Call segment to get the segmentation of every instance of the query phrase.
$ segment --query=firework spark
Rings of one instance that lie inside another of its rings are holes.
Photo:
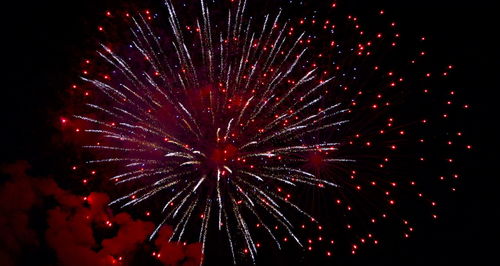
[[[183,240],[187,230],[197,224],[199,241],[205,251],[208,232],[212,224],[227,237],[234,264],[241,249],[237,248],[240,241],[254,262],[259,245],[254,233],[254,223],[265,231],[279,249],[282,237],[273,229],[278,226],[301,247],[308,245],[297,236],[296,212],[315,224],[319,220],[291,200],[291,196],[283,191],[304,186],[332,190],[354,189],[359,192],[363,187],[336,174],[322,174],[321,168],[347,168],[358,163],[354,155],[341,151],[360,135],[349,138],[341,132],[355,120],[362,92],[351,93],[348,87],[354,85],[359,73],[354,63],[335,62],[336,58],[326,55],[340,52],[341,46],[334,41],[327,42],[330,52],[317,52],[317,46],[308,45],[316,38],[307,31],[298,32],[305,19],[297,21],[287,19],[280,10],[257,21],[246,15],[247,1],[243,0],[227,11],[225,24],[217,23],[208,4],[200,0],[200,17],[191,25],[186,24],[171,2],[166,0],[168,33],[158,34],[151,25],[152,14],[126,15],[129,19],[131,41],[129,47],[101,44],[98,54],[110,68],[92,78],[85,69],[83,79],[87,85],[96,89],[96,94],[88,104],[89,115],[74,115],[76,119],[91,125],[85,132],[95,135],[96,143],[83,146],[101,157],[86,163],[115,166],[118,172],[109,179],[128,192],[111,203],[123,207],[135,206],[150,201],[161,201],[162,218],[150,238],[167,222],[175,225],[171,240]],[[373,42],[366,40],[347,50],[355,56],[371,56]],[[363,110],[367,119],[375,119],[372,112],[390,105],[378,91],[375,98],[380,101]],[[389,71],[391,81],[387,87],[395,87],[404,79]],[[333,32],[336,26],[326,19],[321,25],[323,29]],[[365,35],[357,23],[357,18],[348,16],[361,36]],[[334,89],[344,91],[345,97],[332,96]],[[362,180],[368,185],[376,186],[376,180]],[[397,182],[383,180],[395,188]],[[390,144],[390,150],[396,150],[398,145]],[[385,157],[380,169],[390,160]],[[356,171],[352,171],[350,179],[355,179]],[[394,199],[385,199],[393,206]],[[312,18],[312,24],[321,23]],[[364,146],[373,146],[368,140]],[[379,65],[370,70],[377,72]],[[390,117],[388,127],[394,123]],[[353,254],[358,247],[353,244]]]

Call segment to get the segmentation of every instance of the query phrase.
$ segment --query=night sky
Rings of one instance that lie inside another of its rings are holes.
[[[451,63],[457,67],[452,83],[471,106],[471,111],[463,117],[468,140],[475,148],[468,154],[458,191],[441,201],[440,218],[437,222],[424,225],[409,240],[389,239],[382,247],[365,249],[354,257],[348,256],[332,260],[303,259],[300,264],[326,265],[335,262],[340,265],[496,265],[494,258],[498,247],[500,209],[498,205],[498,170],[496,161],[499,147],[496,110],[499,93],[498,71],[500,67],[498,41],[493,40],[498,36],[498,14],[494,14],[493,1],[481,0],[461,3],[450,0],[434,1],[354,0],[348,1],[354,13],[361,13],[382,8],[396,20],[405,34],[425,34],[431,41],[431,52],[438,62]],[[20,161],[27,161],[32,167],[29,173],[33,176],[54,176],[60,187],[70,191],[75,182],[61,178],[69,173],[69,167],[78,155],[72,146],[68,144],[60,130],[60,114],[65,108],[65,90],[70,87],[80,67],[80,60],[94,43],[93,34],[105,10],[122,7],[119,0],[56,1],[12,1],[2,4],[2,61],[3,65],[0,121],[0,166]],[[33,265],[54,265],[50,255],[44,256],[44,252],[50,253],[46,247],[42,247],[37,251],[33,251],[35,261],[25,260]],[[269,260],[277,263],[278,259],[270,256]],[[0,185],[6,182],[3,176]]]

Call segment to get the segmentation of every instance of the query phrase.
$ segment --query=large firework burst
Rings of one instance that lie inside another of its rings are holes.
[[[84,86],[96,89],[87,105],[89,112],[73,116],[90,126],[83,131],[93,134],[93,144],[84,146],[100,157],[87,163],[104,164],[116,172],[110,179],[124,193],[111,203],[123,207],[157,205],[162,216],[151,239],[165,223],[174,224],[173,241],[192,237],[193,228],[198,228],[198,238],[205,248],[208,233],[212,227],[226,237],[235,263],[238,253],[248,253],[254,261],[260,243],[255,236],[257,230],[262,231],[279,247],[290,238],[300,246],[311,249],[312,241],[304,242],[297,234],[297,229],[307,227],[298,222],[297,213],[323,230],[314,216],[292,199],[292,192],[302,192],[308,186],[315,189],[331,191],[330,205],[338,205],[350,212],[357,196],[377,206],[367,210],[363,222],[349,221],[345,225],[349,230],[355,223],[376,222],[379,216],[386,218],[385,208],[396,203],[391,190],[403,184],[415,187],[415,179],[402,180],[395,177],[401,173],[385,170],[393,153],[402,146],[413,150],[407,131],[415,126],[402,124],[420,119],[415,116],[397,126],[392,100],[402,100],[401,94],[411,94],[398,87],[406,81],[401,73],[379,65],[380,60],[371,60],[378,51],[385,51],[384,45],[395,47],[401,36],[394,31],[388,39],[380,32],[368,33],[361,29],[356,17],[348,16],[347,21],[352,27],[351,34],[320,15],[289,20],[281,11],[258,18],[246,16],[247,0],[239,1],[227,9],[225,23],[204,0],[200,0],[200,17],[192,20],[177,14],[175,6],[166,0],[168,29],[156,29],[151,23],[157,16],[148,11],[137,14],[124,14],[130,26],[129,42],[101,44],[98,54],[102,63],[94,75],[86,69],[83,73]],[[371,238],[376,245],[372,232],[355,240],[363,243]],[[364,176],[358,177],[358,168],[370,168]],[[414,163],[413,153],[410,159],[398,160],[400,164]],[[403,219],[408,234],[414,229]],[[318,37],[319,30],[327,37]],[[429,78],[431,74],[426,72],[422,77]],[[352,253],[359,247],[352,244]],[[416,59],[404,63],[414,64]]]

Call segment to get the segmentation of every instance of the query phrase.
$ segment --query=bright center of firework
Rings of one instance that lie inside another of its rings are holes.
[[[234,145],[230,144],[221,144],[208,148],[207,155],[205,159],[201,161],[200,170],[203,174],[210,176],[221,174],[226,175],[226,174],[230,168],[230,165],[234,163],[237,149]]]
[[[210,160],[214,165],[219,166],[226,164],[228,160],[233,160],[235,155],[237,151],[236,147],[230,144],[226,145],[224,146],[226,147],[221,148],[217,148],[213,149],[211,153]]]

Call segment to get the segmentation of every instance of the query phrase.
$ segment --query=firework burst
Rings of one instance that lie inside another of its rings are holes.
[[[247,0],[239,1],[227,9],[225,22],[213,15],[213,4],[200,0],[199,17],[187,23],[185,17],[179,15],[175,6],[166,0],[168,29],[156,29],[151,23],[158,17],[149,11],[134,15],[125,13],[130,29],[130,43],[102,44],[98,51],[101,69],[94,74],[83,70],[84,86],[94,88],[85,92],[87,114],[74,115],[93,139],[92,144],[82,146],[100,157],[86,162],[91,165],[105,165],[116,172],[109,178],[123,193],[110,204],[124,207],[157,205],[161,216],[151,239],[165,223],[175,225],[171,239],[180,241],[193,235],[194,227],[198,232],[197,236],[205,251],[208,232],[213,229],[225,235],[235,264],[239,253],[248,254],[254,260],[261,243],[255,238],[264,234],[279,248],[289,239],[310,250],[313,242],[303,241],[296,231],[303,227],[297,220],[306,220],[322,230],[317,218],[292,199],[292,192],[302,192],[307,187],[327,191],[329,205],[338,205],[349,212],[353,207],[351,199],[358,197],[382,205],[369,209],[362,222],[345,222],[348,230],[357,223],[376,223],[379,217],[386,217],[386,205],[395,205],[395,198],[390,190],[402,185],[415,186],[414,179],[394,181],[399,173],[385,170],[399,148],[413,149],[407,131],[414,130],[415,125],[396,124],[393,112],[401,111],[390,102],[399,99],[406,76],[379,65],[380,60],[370,60],[383,46],[396,47],[399,40],[399,33],[393,32],[391,38],[383,38],[382,33],[366,33],[353,15],[346,19],[352,27],[351,39],[330,20],[319,16],[290,19],[280,11],[257,19],[247,15]],[[378,243],[371,232],[354,240]],[[359,177],[356,169],[370,169]],[[415,164],[412,158],[398,161]],[[352,254],[360,244],[352,244]],[[403,220],[409,232],[414,230]],[[318,37],[320,30],[325,37]]]

